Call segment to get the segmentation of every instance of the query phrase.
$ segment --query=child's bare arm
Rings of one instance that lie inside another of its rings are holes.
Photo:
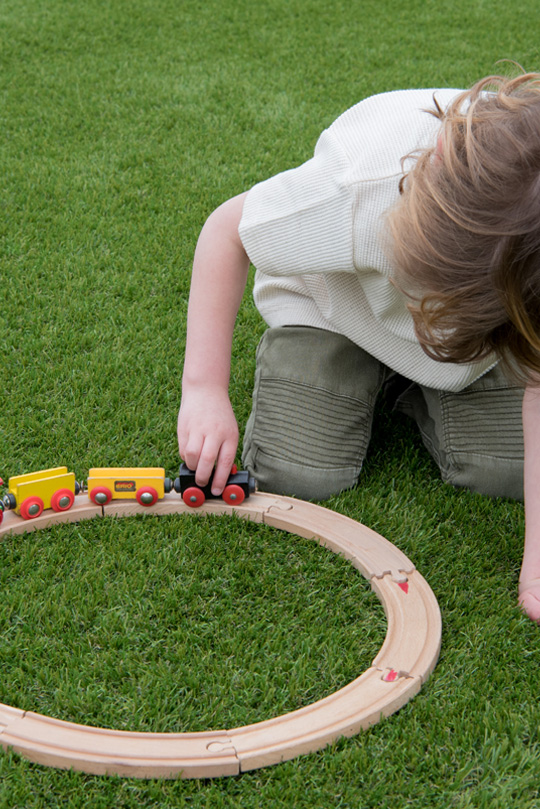
[[[213,212],[202,229],[195,253],[188,312],[188,326],[182,388],[182,400],[178,420],[178,437],[180,454],[188,466],[196,471],[196,480],[199,485],[206,485],[215,466],[212,490],[214,494],[221,494],[235,457],[238,441],[238,428],[228,395],[232,338],[235,320],[247,279],[249,260],[237,233],[246,194],[242,194],[228,201]]]
[[[523,404],[523,422],[525,449],[524,484],[526,524],[524,553],[520,578],[520,601],[524,610],[532,620],[540,622],[540,490],[539,486],[540,474],[540,388],[526,388]]]

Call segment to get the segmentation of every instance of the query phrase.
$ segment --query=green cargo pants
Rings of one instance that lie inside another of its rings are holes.
[[[384,385],[395,380],[395,373],[343,336],[320,329],[293,326],[268,329],[258,347],[252,411],[244,435],[243,465],[256,477],[260,490],[297,496],[301,498],[322,500],[357,483],[370,439],[375,401]],[[443,481],[489,495],[523,499],[523,440],[521,418],[522,388],[509,383],[498,366],[458,394],[401,382],[401,392],[393,407],[416,420],[426,447],[439,466]]]

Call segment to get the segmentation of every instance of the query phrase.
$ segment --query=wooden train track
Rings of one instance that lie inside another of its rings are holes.
[[[360,523],[322,507],[286,497],[257,493],[237,507],[216,500],[207,502],[199,509],[190,509],[175,493],[166,495],[150,510],[132,501],[114,501],[103,507],[95,506],[83,495],[78,495],[71,510],[59,513],[47,511],[35,520],[25,520],[8,511],[0,528],[0,538],[7,533],[23,533],[61,523],[113,515],[190,513],[195,514],[234,514],[312,539],[347,558],[368,579],[383,605],[389,622],[385,641],[370,667],[351,683],[328,697],[291,713],[244,727],[216,731],[185,733],[152,733],[119,731],[79,725],[0,704],[0,744],[39,764],[99,774],[112,774],[142,778],[171,777],[198,778],[233,775],[279,762],[320,749],[340,737],[350,737],[399,709],[418,692],[438,661],[441,637],[440,611],[433,592],[409,559],[389,541]]]

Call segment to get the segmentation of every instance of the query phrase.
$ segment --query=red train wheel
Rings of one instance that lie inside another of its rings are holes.
[[[63,512],[69,510],[73,505],[75,497],[74,493],[68,489],[61,489],[54,493],[51,499],[51,508],[56,512]]]
[[[196,487],[190,487],[183,492],[182,496],[184,503],[190,507],[200,507],[205,501],[205,497],[204,492],[200,489]]]
[[[158,501],[159,497],[157,490],[153,487],[147,486],[139,489],[136,493],[136,499],[139,504],[146,507],[154,505]]]
[[[40,497],[32,496],[25,499],[20,506],[20,515],[26,520],[37,518],[42,512],[44,508],[43,500]]]
[[[243,490],[240,486],[235,484],[232,484],[225,487],[222,495],[223,499],[227,504],[234,505],[238,505],[242,503],[245,498],[245,494]]]
[[[105,505],[111,501],[112,497],[112,492],[106,487],[99,486],[91,490],[89,496],[92,502],[97,505]]]

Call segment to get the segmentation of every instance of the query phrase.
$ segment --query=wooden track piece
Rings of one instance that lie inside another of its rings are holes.
[[[439,608],[431,590],[421,575],[415,571],[408,576],[405,588],[387,575],[380,579],[372,578],[371,585],[383,604],[388,622],[388,632],[382,647],[373,661],[373,666],[394,671],[403,676],[418,676],[424,683],[435,666],[438,655],[433,654],[433,637],[424,631],[426,627],[436,627],[440,621]]]
[[[317,505],[289,498],[281,497],[281,509],[270,506],[264,519],[265,523],[310,539],[315,539],[324,546],[344,556],[369,580],[374,576],[380,577],[389,572],[400,577],[403,572],[412,572],[415,566],[397,547],[366,526],[338,513]],[[290,510],[284,511],[282,505],[290,504]]]
[[[38,518],[26,520],[16,515],[14,511],[4,511],[4,519],[0,526],[0,538],[7,533],[20,534],[42,529],[57,524],[79,522],[83,520],[103,516],[102,508],[91,503],[86,496],[75,496],[75,502],[70,510],[63,512],[54,512],[46,509]]]
[[[418,692],[436,664],[440,650],[441,630],[440,610],[430,587],[404,554],[384,538],[360,523],[320,506],[280,496],[258,493],[234,507],[219,500],[208,501],[199,509],[191,509],[173,492],[148,509],[132,500],[114,501],[102,507],[92,505],[85,495],[78,495],[70,511],[58,513],[47,511],[35,520],[25,520],[11,512],[6,512],[0,535],[28,532],[63,522],[76,522],[83,519],[142,514],[233,514],[309,538],[345,556],[370,582],[384,607],[388,622],[387,636],[371,667],[351,683],[328,697],[294,712],[245,727],[199,733],[135,733],[78,725],[0,704],[0,747],[9,747],[29,759],[42,764],[100,774],[112,774],[142,778],[169,777],[202,778],[231,775],[272,764],[318,750],[342,736],[351,736],[399,709]]]
[[[3,746],[10,746],[16,751],[38,763],[62,768],[68,767],[96,774],[112,774],[136,777],[175,777],[181,771],[183,776],[194,778],[239,774],[239,762],[227,733],[223,731],[200,733],[134,733],[96,728],[69,723],[32,713],[27,711],[23,716],[12,718],[0,739]]]

